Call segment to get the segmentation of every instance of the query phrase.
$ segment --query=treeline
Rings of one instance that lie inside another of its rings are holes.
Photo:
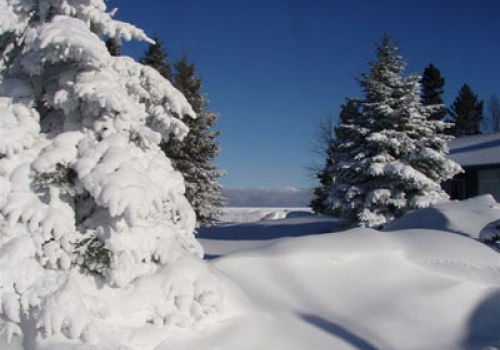
[[[143,64],[152,67],[184,94],[197,116],[196,119],[187,118],[182,121],[191,129],[187,136],[182,141],[172,138],[167,142],[162,142],[161,147],[166,156],[171,160],[174,167],[183,175],[186,186],[185,195],[196,213],[198,226],[208,226],[213,224],[222,214],[223,201],[220,192],[219,177],[224,176],[224,171],[219,170],[213,160],[220,154],[220,146],[218,141],[219,131],[214,129],[219,117],[217,113],[208,110],[208,100],[206,95],[201,92],[202,84],[202,79],[196,75],[196,65],[189,60],[185,52],[180,60],[171,65],[168,53],[159,37],[155,35],[153,39],[155,43],[150,45],[139,61]],[[108,39],[105,44],[112,55],[117,56],[121,55],[121,46],[119,42],[113,39]]]

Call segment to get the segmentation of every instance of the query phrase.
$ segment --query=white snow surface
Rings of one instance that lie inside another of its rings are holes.
[[[98,284],[92,278],[79,275],[69,276],[76,289],[63,289],[67,294],[57,293],[59,280],[50,278],[44,285],[50,297],[47,302],[56,303],[73,311],[68,315],[42,315],[55,327],[61,326],[71,335],[72,327],[81,327],[84,317],[94,320],[94,325],[84,330],[82,339],[74,340],[55,336],[43,338],[36,349],[67,350],[124,350],[183,350],[206,349],[229,350],[277,349],[364,350],[391,349],[488,350],[500,348],[500,254],[475,239],[450,232],[444,227],[434,229],[412,228],[401,223],[398,230],[382,232],[371,229],[343,230],[336,220],[313,216],[227,224],[199,232],[206,251],[215,246],[251,238],[254,247],[240,246],[203,266],[194,258],[186,257],[156,273],[136,281],[127,288],[118,289]],[[455,227],[463,227],[472,218],[463,214],[483,202],[489,202],[488,198],[481,197],[467,202],[453,202],[434,208],[445,213]],[[221,305],[223,317],[205,317],[193,328],[179,328],[186,320],[183,311],[187,307],[196,311],[199,302]],[[0,337],[1,343],[9,333],[12,337],[11,344],[0,343],[0,349],[31,350],[36,348],[23,342],[13,322],[6,322]],[[30,241],[19,239],[0,252],[2,265],[8,259],[22,260],[32,252],[22,247]],[[151,307],[165,299],[157,300],[159,288],[163,294],[186,295],[169,301],[179,316],[162,319],[161,311]],[[19,306],[13,297],[3,299],[4,312],[11,317],[19,317]],[[22,269],[10,273],[36,279],[40,266],[31,267],[22,265]],[[478,209],[473,220],[487,221],[493,217],[489,211]],[[331,233],[322,233],[317,224],[328,226]],[[220,295],[225,296],[222,303],[213,302]],[[185,290],[172,292],[171,285]]]
[[[500,206],[491,195],[482,195],[468,200],[442,203],[414,212],[409,213],[385,226],[384,231],[393,231],[405,229],[432,229],[452,232],[464,235],[473,238],[482,240],[491,238],[497,235],[500,237],[500,232],[497,227],[500,219]]]
[[[188,350],[200,348],[224,350],[235,349],[348,349],[352,350],[403,349],[437,349],[442,350],[477,349],[492,350],[500,347],[500,255],[488,246],[466,236],[450,232],[448,228],[437,221],[434,229],[412,229],[400,223],[399,230],[384,232],[368,229],[354,229],[315,235],[313,221],[322,222],[324,217],[294,218],[227,224],[199,232],[206,253],[218,247],[222,256],[211,261],[213,265],[238,284],[248,299],[249,309],[234,319],[203,332],[192,332],[185,338],[171,338],[156,349]],[[488,211],[491,198],[481,197],[465,202],[453,202],[437,207],[436,211],[443,211],[455,228],[460,227],[464,233],[489,220],[495,219],[495,214]],[[248,209],[240,209],[240,217],[256,215]],[[333,219],[329,223],[331,231],[342,229]],[[233,245],[225,254],[226,245]],[[474,210],[474,216],[465,215]],[[470,220],[477,221],[475,227]]]

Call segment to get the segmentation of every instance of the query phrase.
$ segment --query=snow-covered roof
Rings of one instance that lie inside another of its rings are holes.
[[[483,166],[495,164],[500,164],[500,133],[494,133],[490,134],[484,134],[460,137],[452,140],[449,145],[450,150],[449,157],[450,158],[465,167],[470,166]]]

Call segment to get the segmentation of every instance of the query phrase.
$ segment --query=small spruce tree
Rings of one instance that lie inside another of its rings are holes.
[[[208,102],[206,96],[201,93],[202,79],[196,76],[196,66],[188,61],[187,55],[184,54],[181,60],[174,65],[175,71],[173,78],[174,86],[183,93],[197,114],[197,118],[185,122],[191,130],[188,136],[181,141],[174,138],[163,144],[163,149],[168,157],[172,160],[175,169],[181,172],[186,182],[186,196],[196,213],[198,226],[210,226],[222,213],[223,202],[220,193],[220,186],[217,179],[225,173],[217,169],[214,159],[220,152],[218,140],[219,132],[214,130],[218,118],[218,114],[207,110]]]
[[[478,96],[476,95],[468,84],[464,84],[460,90],[458,95],[451,106],[450,111],[450,122],[455,123],[451,130],[452,134],[457,137],[469,135],[479,134],[481,133],[480,126],[484,118],[483,113],[483,101],[479,101]]]
[[[429,116],[432,120],[442,120],[446,115],[446,108],[444,105],[443,97],[445,80],[441,75],[441,71],[432,64],[429,64],[425,69],[423,73],[421,81],[422,91],[422,104],[426,106],[434,106],[441,105],[441,108],[438,109]]]
[[[450,178],[460,170],[459,165],[446,158],[448,136],[443,133],[447,123],[430,119],[429,116],[442,106],[438,105],[423,106],[420,97],[420,77],[416,75],[403,77],[405,65],[398,49],[389,36],[384,36],[381,44],[377,46],[375,60],[369,62],[369,71],[363,74],[359,81],[364,93],[364,98],[356,101],[360,108],[360,113],[352,116],[348,122],[340,125],[337,131],[338,137],[332,145],[332,164],[329,168],[332,185],[330,186],[327,204],[334,215],[344,219],[353,225],[370,226],[382,225],[402,215],[408,210],[425,207],[448,197],[438,183]]]

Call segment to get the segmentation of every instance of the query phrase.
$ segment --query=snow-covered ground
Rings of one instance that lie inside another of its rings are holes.
[[[220,224],[213,227],[200,229],[197,237],[204,247],[206,258],[211,258],[252,248],[264,246],[286,237],[295,237],[337,231],[345,227],[335,219],[324,216],[314,216],[309,208],[226,208]]]
[[[500,219],[500,206],[488,195],[467,201],[448,203],[411,214],[393,223],[383,232],[370,229],[345,230],[339,222],[330,218],[313,216],[301,209],[262,209],[259,216],[256,209],[229,209],[226,218],[234,218],[215,227],[200,230],[198,237],[206,251],[208,268],[221,278],[224,295],[223,316],[210,318],[192,328],[184,328],[152,324],[131,330],[134,321],[126,318],[110,320],[116,326],[102,332],[109,333],[110,343],[50,349],[191,350],[315,349],[320,350],[412,350],[476,350],[500,348],[500,253],[472,237],[497,234],[495,222]],[[138,312],[136,300],[120,299],[115,306],[126,306],[124,310]],[[20,349],[19,338],[14,337],[14,342],[9,346],[0,343],[0,349]]]
[[[177,349],[301,349],[360,349],[364,350],[387,349],[482,349],[488,347],[500,347],[500,255],[491,248],[469,237],[477,237],[486,229],[491,233],[490,223],[500,219],[500,208],[489,195],[462,202],[452,202],[412,214],[396,222],[385,233],[369,229],[357,229],[332,233],[342,228],[337,221],[322,217],[282,218],[283,209],[276,210],[277,220],[264,220],[256,214],[256,209],[229,209],[233,219],[238,211],[240,224],[228,223],[200,231],[201,241],[208,254],[224,255],[211,261],[212,265],[236,282],[245,295],[247,308],[241,315],[210,330],[195,332],[189,338],[166,343]],[[263,217],[273,217],[266,207]],[[250,218],[260,218],[258,222],[248,222]]]

